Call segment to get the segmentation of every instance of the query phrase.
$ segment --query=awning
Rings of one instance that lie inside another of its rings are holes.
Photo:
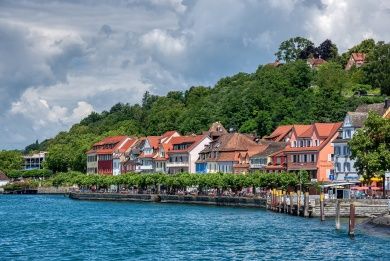
[[[333,183],[329,184],[321,185],[321,187],[326,188],[332,187],[336,187],[350,185],[356,185],[357,183],[361,183],[357,181],[355,182],[345,182]]]

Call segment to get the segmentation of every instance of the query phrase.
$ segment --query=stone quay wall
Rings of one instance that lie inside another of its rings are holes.
[[[226,197],[222,196],[218,197],[203,196],[181,195],[150,194],[132,194],[110,193],[93,193],[71,192],[68,196],[73,199],[84,200],[95,200],[118,201],[158,202],[165,203],[180,203],[187,204],[210,205],[222,206],[245,207],[262,208],[266,208],[266,199],[255,198],[233,197]]]
[[[351,203],[355,204],[355,213],[356,217],[369,217],[379,215],[385,213],[389,211],[389,199],[360,199],[356,200],[340,200],[340,217],[349,217],[350,205]],[[337,200],[326,200],[324,205],[324,210],[325,216],[330,217],[334,217],[336,214],[336,208]],[[319,200],[315,200],[315,205],[313,206],[313,210],[312,215],[318,217],[320,216],[320,204]]]

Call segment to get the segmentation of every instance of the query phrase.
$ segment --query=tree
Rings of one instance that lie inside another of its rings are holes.
[[[2,150],[4,151],[0,151],[0,170],[6,173],[7,173],[12,170],[20,170],[22,167],[23,161],[22,154],[21,152],[16,150],[8,151]]]
[[[365,75],[365,79],[366,83],[372,85],[370,86],[376,87],[381,89],[381,93],[385,95],[390,95],[390,43],[385,44],[384,42],[378,42],[374,49],[372,53],[367,60],[367,64],[363,66],[363,70]]]
[[[275,53],[277,59],[282,60],[288,63],[294,61],[300,57],[300,53],[304,50],[310,46],[314,46],[313,42],[309,40],[302,37],[295,37],[282,42],[280,45],[277,53]]]
[[[35,142],[36,143],[33,143],[25,147],[24,153],[29,153],[33,151],[39,151],[40,149],[40,145],[37,139]]]
[[[390,170],[390,119],[386,119],[372,112],[370,112],[363,128],[359,129],[354,135],[349,144],[352,153],[351,158],[356,160],[354,166],[358,171],[359,174],[363,176],[366,181],[370,181],[374,175],[378,175],[382,177],[384,187],[384,174],[386,170]]]
[[[336,45],[332,43],[332,41],[328,39],[323,42],[317,47],[318,56],[325,60],[329,60],[334,59],[336,58],[338,54],[338,50]]]

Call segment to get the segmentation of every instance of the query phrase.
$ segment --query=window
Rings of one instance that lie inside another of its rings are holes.
[[[341,164],[340,163],[336,163],[336,171],[339,172],[341,171]]]
[[[311,162],[316,162],[316,159],[315,154],[311,154]]]
[[[293,141],[293,147],[297,147],[297,141],[295,141],[297,140]]]
[[[349,172],[350,170],[350,163],[349,162],[345,162],[344,165],[344,172]]]
[[[279,166],[281,163],[281,158],[279,157],[277,157],[276,162]]]
[[[335,146],[334,148],[335,150],[335,154],[336,156],[340,155],[340,147],[339,146]]]
[[[319,140],[315,140],[315,146],[319,146],[320,143]]]

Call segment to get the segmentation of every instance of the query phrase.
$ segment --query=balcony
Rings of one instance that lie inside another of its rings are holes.
[[[251,169],[263,169],[267,166],[266,165],[258,163],[251,163],[250,166]]]
[[[166,165],[168,168],[171,167],[188,167],[189,165],[189,163],[187,162],[167,162]]]
[[[153,165],[142,165],[138,167],[140,168],[138,169],[143,170],[152,170],[153,169]]]
[[[287,166],[288,170],[316,170],[317,168],[317,163],[315,162],[298,163],[288,162]]]

